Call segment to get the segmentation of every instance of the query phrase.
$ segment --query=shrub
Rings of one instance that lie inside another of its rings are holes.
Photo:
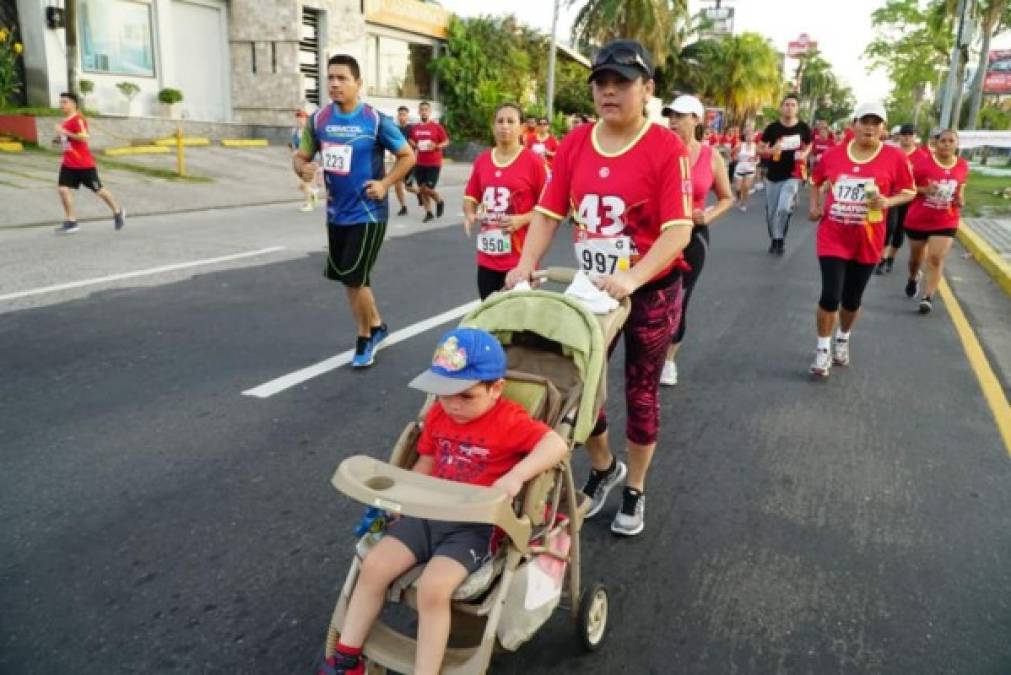
[[[135,83],[124,81],[116,84],[117,88],[128,101],[132,100],[140,90],[140,87]]]
[[[180,90],[172,88],[164,88],[158,92],[158,100],[162,103],[171,105],[183,101],[183,95]]]
[[[86,95],[93,93],[94,89],[94,82],[89,80],[81,79],[78,84],[80,93]]]
[[[17,94],[21,92],[23,85],[20,78],[17,60],[23,51],[23,45],[15,39],[13,30],[0,25],[0,106],[4,106],[9,102],[13,102]]]

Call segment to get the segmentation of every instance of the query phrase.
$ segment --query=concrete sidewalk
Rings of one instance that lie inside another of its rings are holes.
[[[970,218],[963,220],[963,225],[959,230],[959,240],[971,253],[976,260],[1008,295],[1011,295],[1011,218]]]
[[[132,171],[99,167],[101,179],[130,216],[150,215],[301,201],[302,197],[291,168],[290,151],[281,145],[262,148],[228,148],[211,146],[186,148],[187,175],[209,178],[209,182],[188,182],[159,178]],[[42,225],[57,226],[63,219],[63,213],[55,187],[61,159],[55,154],[27,152],[5,155],[0,168],[0,228]],[[84,188],[76,192],[75,205],[79,222],[111,219],[108,208]],[[136,155],[118,160],[143,167],[175,171],[175,153],[153,155]],[[445,165],[440,184],[450,188],[464,186],[472,167],[469,163],[454,163]],[[408,207],[414,212],[418,211],[417,202],[409,194]],[[392,208],[397,208],[395,197],[391,194]]]

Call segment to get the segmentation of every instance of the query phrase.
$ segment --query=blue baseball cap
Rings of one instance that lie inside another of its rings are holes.
[[[458,328],[445,333],[439,341],[430,368],[412,380],[408,386],[435,395],[452,395],[460,393],[481,382],[498,380],[505,377],[507,366],[506,354],[497,339],[484,330],[469,328]]]

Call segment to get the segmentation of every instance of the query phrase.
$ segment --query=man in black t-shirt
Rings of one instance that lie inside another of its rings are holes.
[[[812,134],[810,127],[798,118],[799,102],[796,94],[788,94],[781,103],[779,120],[770,124],[764,129],[758,151],[760,156],[766,159],[766,216],[770,240],[769,253],[785,254],[785,239],[798,192],[807,175],[807,158],[811,148]]]

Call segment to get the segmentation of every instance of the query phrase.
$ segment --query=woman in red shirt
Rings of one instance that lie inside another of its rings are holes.
[[[734,200],[723,158],[711,145],[701,143],[697,137],[697,131],[706,114],[700,99],[690,95],[680,95],[661,113],[667,117],[670,129],[679,136],[688,149],[691,167],[693,228],[691,241],[682,254],[690,269],[684,273],[683,283],[684,291],[680,311],[680,319],[667,354],[660,381],[661,385],[672,386],[677,385],[677,371],[675,359],[686,330],[686,314],[693,290],[704,265],[709,244],[709,225],[723,215],[732,207]],[[713,207],[706,209],[705,202],[710,191],[714,192],[718,200]]]
[[[521,122],[522,112],[516,104],[508,103],[502,105],[496,110],[493,128],[496,143],[495,147],[481,154],[475,162],[465,192],[463,208],[465,233],[469,237],[475,224],[480,225],[477,237],[478,288],[481,299],[502,288],[508,271],[517,265],[535,205],[546,181],[546,172],[542,158],[520,144]]]
[[[908,209],[905,222],[906,234],[910,241],[909,277],[906,288],[906,296],[915,297],[921,277],[921,267],[925,258],[927,263],[927,275],[919,306],[919,313],[928,314],[932,309],[932,296],[940,282],[944,259],[950,250],[960,222],[960,210],[964,203],[964,191],[969,173],[968,162],[957,155],[958,135],[954,129],[943,130],[935,143],[935,154],[917,154],[912,162],[917,194]]]
[[[886,118],[882,104],[868,103],[858,107],[855,113],[854,140],[828,150],[815,168],[812,181],[816,189],[811,189],[810,220],[819,221],[817,233],[817,250],[822,276],[822,290],[817,311],[817,348],[810,372],[816,376],[827,377],[832,365],[848,366],[850,333],[858,317],[863,293],[884,248],[885,228],[884,212],[888,209],[909,202],[915,194],[909,162],[901,149],[881,142],[880,137]],[[838,315],[840,326],[833,342],[832,337]]]
[[[552,162],[558,148],[558,140],[551,134],[549,121],[545,118],[541,118],[538,123],[535,133],[526,139],[526,147],[542,158],[548,170],[550,170]]]
[[[616,40],[604,46],[597,54],[590,75],[593,99],[601,121],[576,127],[562,141],[552,169],[552,175],[539,202],[519,264],[507,276],[507,287],[530,278],[538,261],[547,250],[560,222],[572,213],[574,245],[578,262],[602,290],[617,299],[630,298],[632,308],[624,329],[628,467],[613,456],[608,445],[604,414],[586,445],[593,469],[582,491],[592,499],[588,517],[602,510],[609,492],[627,477],[622,504],[610,528],[621,535],[636,535],[644,530],[645,480],[656,445],[659,423],[659,381],[671,335],[678,321],[681,289],[679,258],[691,235],[691,177],[686,149],[678,136],[644,117],[646,103],[654,93],[653,68],[650,53],[636,41]]]

